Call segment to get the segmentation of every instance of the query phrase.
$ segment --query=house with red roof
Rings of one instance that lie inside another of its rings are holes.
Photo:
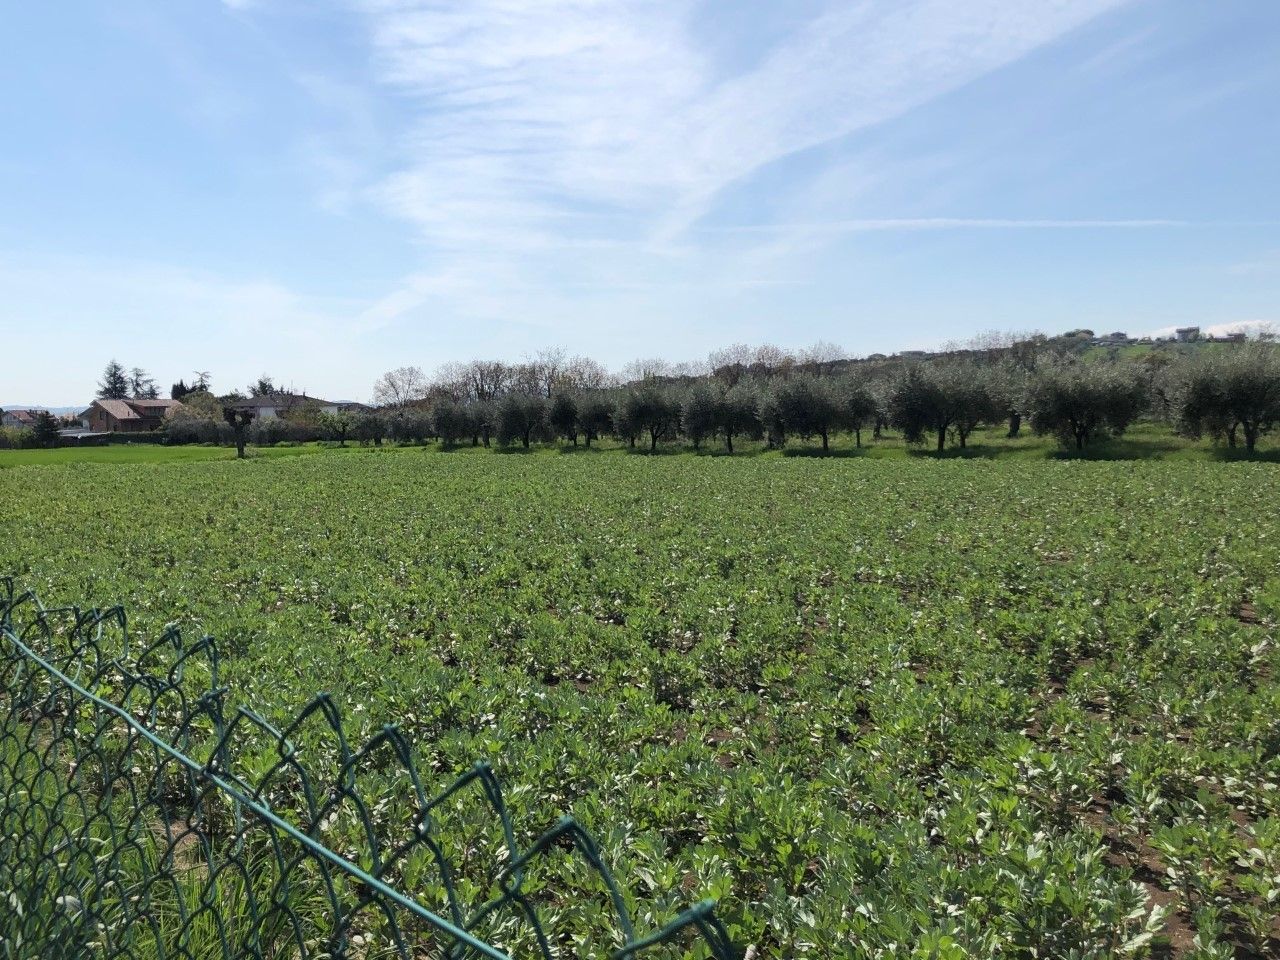
[[[94,401],[89,408],[77,415],[85,428],[94,433],[129,432],[146,432],[160,429],[166,416],[183,405],[179,401],[168,399],[100,399]]]

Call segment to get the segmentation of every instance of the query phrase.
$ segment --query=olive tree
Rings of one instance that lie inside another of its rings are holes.
[[[761,435],[761,423],[759,411],[759,403],[756,393],[746,381],[739,380],[725,392],[716,404],[716,426],[724,438],[726,447],[729,454],[734,452],[733,442],[735,437],[742,436],[758,439]]]
[[[1075,360],[1062,360],[1042,367],[1032,379],[1027,391],[1027,404],[1032,428],[1038,435],[1053,434],[1063,446],[1082,450],[1091,440],[1123,433],[1146,406],[1146,392],[1142,378],[1127,364],[1090,364]]]
[[[412,407],[397,412],[388,422],[388,432],[393,439],[401,443],[424,443],[433,433],[432,417],[421,407]]]
[[[373,444],[380,447],[388,431],[388,425],[386,419],[379,413],[375,411],[367,411],[362,413],[357,417],[352,430],[352,437],[363,444]]]
[[[1005,359],[984,369],[987,386],[993,406],[998,409],[1008,423],[1007,438],[1015,439],[1020,435],[1029,378],[1028,370],[1023,366],[1009,359]]]
[[[493,400],[473,400],[464,404],[467,415],[473,446],[490,447],[492,437],[497,433],[497,406]]]
[[[579,413],[577,399],[570,393],[561,390],[555,393],[551,402],[548,414],[548,422],[554,434],[559,437],[571,441],[574,447],[578,446],[579,424]]]
[[[674,433],[680,419],[680,407],[666,391],[655,383],[646,383],[624,393],[615,412],[615,424],[633,447],[636,434],[648,433],[650,441],[650,452],[655,452],[658,441]]]
[[[971,362],[944,361],[908,367],[892,386],[889,397],[890,421],[902,430],[908,443],[922,443],[926,433],[936,433],[936,450],[944,451],[948,432],[954,434],[961,449],[966,447],[968,437],[977,425],[992,420],[998,413],[980,369]]]
[[[806,439],[816,435],[821,439],[823,453],[829,452],[829,436],[838,429],[842,421],[842,410],[827,381],[809,375],[800,375],[785,380],[773,391],[772,408],[785,433],[794,434]]]
[[[593,391],[579,398],[578,407],[578,423],[584,437],[585,445],[590,448],[592,441],[610,432],[612,424],[613,406],[605,395],[598,391]]]
[[[1225,438],[1230,447],[1236,447],[1238,435],[1242,433],[1246,450],[1254,453],[1258,438],[1280,422],[1280,350],[1269,344],[1251,344],[1222,353],[1202,355],[1186,363],[1175,378],[1172,396],[1180,430],[1190,436],[1199,437],[1205,432]]]
[[[355,426],[355,419],[351,413],[344,411],[338,411],[333,413],[321,412],[318,416],[319,427],[328,434],[330,438],[338,440],[340,446],[345,447],[347,439]]]
[[[710,388],[704,382],[694,386],[685,399],[681,413],[681,429],[684,435],[692,444],[695,450],[700,449],[702,442],[714,434],[717,428],[717,418],[716,399]]]
[[[762,436],[766,439],[768,447],[772,449],[777,449],[785,446],[787,435],[787,425],[777,401],[776,391],[765,389],[761,394],[758,409]]]
[[[431,422],[432,430],[444,446],[453,446],[471,434],[471,417],[465,405],[453,400],[445,399],[437,403],[432,411]]]
[[[546,399],[541,396],[523,393],[508,393],[502,397],[497,406],[496,412],[498,441],[504,445],[508,445],[518,439],[527,450],[536,436],[541,436],[546,429],[548,406]]]
[[[855,375],[846,378],[840,385],[838,398],[842,408],[843,419],[846,427],[854,434],[856,447],[861,447],[861,431],[869,425],[874,426],[880,413],[880,406],[877,398],[868,384],[864,379]]]

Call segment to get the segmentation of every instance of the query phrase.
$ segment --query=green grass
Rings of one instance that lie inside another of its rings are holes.
[[[0,450],[0,469],[21,466],[51,466],[86,463],[99,464],[143,464],[186,463],[235,459],[235,449],[210,446],[172,446],[153,444],[116,444],[103,446],[67,447],[52,449]],[[273,457],[297,455],[317,452],[324,448],[315,444],[250,449],[249,454],[255,457]]]
[[[968,456],[933,457],[888,441],[861,455],[821,458],[774,452],[731,457],[539,450],[527,455],[429,448],[321,450],[310,456],[188,462],[60,465],[0,472],[0,566],[54,602],[126,603],[137,632],[154,635],[169,621],[220,637],[231,695],[282,723],[319,688],[336,697],[355,740],[398,721],[435,788],[483,757],[495,763],[524,842],[569,809],[599,836],[604,855],[631,889],[642,929],[667,918],[680,902],[714,895],[740,944],[757,944],[760,956],[1143,956],[1166,941],[1181,954],[1195,937],[1242,956],[1276,950],[1268,899],[1280,897],[1280,657],[1275,648],[1280,602],[1280,472],[1273,463],[1217,463],[1215,451],[1147,426],[1083,459],[1062,459],[1046,441],[979,436]],[[598,919],[555,891],[583,889],[569,860],[546,866],[543,906],[564,937],[599,942]],[[478,893],[487,885],[472,843],[493,827],[484,809],[459,803],[444,820],[449,849]],[[309,726],[296,739],[311,764],[332,765],[332,742]],[[405,789],[394,768],[360,773],[379,798]],[[359,848],[354,822],[335,825],[333,843]]]
[[[1086,451],[1063,450],[1052,438],[1036,436],[1025,428],[1017,439],[1008,439],[1004,427],[979,428],[972,434],[963,450],[952,444],[940,455],[931,442],[909,447],[892,431],[877,441],[865,430],[862,447],[856,447],[852,436],[840,435],[832,439],[830,456],[878,459],[932,458],[971,458],[1027,460],[1074,459],[1113,460],[1182,460],[1212,462],[1242,460],[1280,461],[1280,442],[1264,437],[1253,457],[1207,440],[1192,440],[1173,433],[1165,424],[1145,422],[1136,425],[1120,438],[1096,441]],[[90,463],[113,464],[156,464],[235,459],[235,450],[219,447],[139,444],[45,450],[0,450],[0,470],[9,467]],[[451,456],[483,455],[528,456],[597,456],[615,452],[639,456],[650,455],[646,443],[633,448],[608,439],[589,448],[561,442],[537,445],[527,451],[521,447],[476,449],[466,444],[443,450],[436,444],[405,449],[389,444],[372,450],[353,443],[344,448],[318,443],[248,448],[248,458],[291,456],[330,451],[337,453],[410,451]],[[822,457],[818,441],[792,437],[784,450],[768,450],[763,443],[746,441],[736,442],[733,457]],[[660,444],[657,453],[664,456],[683,455],[706,457],[729,457],[720,442],[708,442],[698,451],[684,444]]]

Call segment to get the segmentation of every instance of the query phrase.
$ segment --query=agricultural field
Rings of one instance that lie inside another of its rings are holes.
[[[282,723],[318,689],[332,693],[355,741],[394,721],[442,783],[486,758],[504,782],[514,822],[526,841],[569,810],[593,831],[648,927],[700,897],[714,897],[735,941],[759,957],[1260,957],[1280,954],[1280,513],[1280,473],[1273,463],[1219,463],[1204,455],[1147,461],[1057,460],[1028,442],[1026,455],[995,458],[551,455],[411,448],[316,450],[311,455],[141,463],[49,463],[0,469],[0,568],[51,603],[124,604],[136,635],[157,635],[168,622],[219,638],[230,696]],[[550,904],[549,916],[570,932],[590,926],[589,912]],[[459,833],[484,832],[480,814],[457,810]],[[357,824],[338,821],[333,842],[357,842]],[[478,864],[469,880],[479,898],[487,884]],[[323,758],[326,743],[300,744]]]
[[[54,448],[48,449],[0,450],[0,469],[23,466],[50,466],[80,464],[139,464],[193,462],[230,459],[235,457],[234,449],[196,445],[121,444],[117,445]],[[298,445],[294,446],[265,447],[255,451],[255,456],[272,457],[295,455],[319,451],[318,445]]]

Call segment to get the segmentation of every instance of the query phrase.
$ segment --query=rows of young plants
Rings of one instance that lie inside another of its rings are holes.
[[[373,450],[243,462],[25,467],[0,472],[0,565],[47,600],[126,604],[136,631],[153,634],[170,621],[220,637],[232,697],[283,721],[318,689],[331,691],[356,739],[395,721],[443,783],[482,758],[495,764],[524,842],[569,809],[600,839],[603,856],[624,879],[637,924],[654,926],[691,899],[714,896],[735,939],[760,957],[1140,956],[1166,948],[1194,958],[1274,955],[1280,948],[1280,658],[1275,647],[1280,608],[1280,475],[1268,464],[492,456]],[[477,853],[494,827],[486,812],[462,801],[452,810],[455,853],[469,855],[465,889],[482,901],[493,864]],[[545,912],[581,952],[596,917],[584,902],[548,897]],[[325,834],[338,849],[359,847],[358,823],[337,816]],[[580,879],[568,860],[545,878],[546,891],[568,889]],[[323,765],[333,745],[304,731],[302,750]],[[370,782],[390,800],[404,785],[375,771]],[[402,879],[430,900],[433,880],[426,872]]]

